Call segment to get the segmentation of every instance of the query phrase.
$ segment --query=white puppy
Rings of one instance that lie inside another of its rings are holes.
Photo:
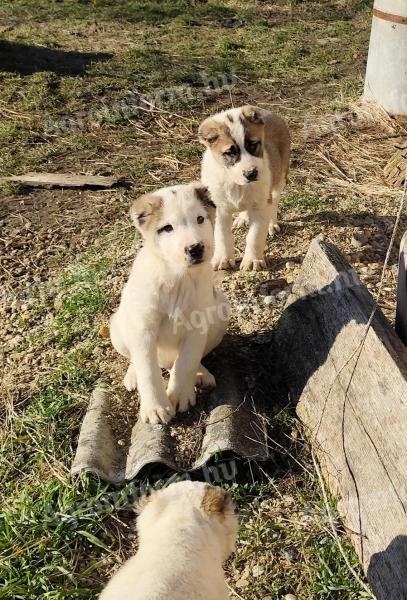
[[[211,261],[213,254],[213,223],[215,216],[215,207],[209,197],[207,189],[200,183],[165,188],[138,198],[131,207],[131,215],[144,239],[144,244],[133,264],[128,282],[122,292],[120,306],[111,319],[110,330],[112,343],[118,352],[131,360],[123,383],[129,391],[138,388],[140,399],[140,413],[142,421],[151,423],[168,422],[178,409],[182,412],[195,403],[195,386],[215,387],[215,378],[201,363],[202,358],[219,344],[226,330],[230,314],[230,306],[225,296],[214,288]],[[167,391],[160,368],[171,370]]]
[[[227,600],[229,596],[223,573],[222,564],[234,550],[238,527],[238,523],[230,496],[220,488],[199,482],[183,481],[170,486],[141,499],[137,527],[139,538],[139,548],[137,554],[128,560],[124,565],[113,577],[100,596],[100,600]]]
[[[258,270],[265,268],[264,251],[268,232],[278,231],[277,216],[279,198],[286,184],[289,165],[290,143],[290,135],[285,121],[273,113],[250,105],[225,111],[208,118],[199,126],[199,139],[207,148],[203,157],[201,179],[208,187],[213,201],[217,208],[215,232],[215,252],[213,263],[215,269],[235,268],[235,261],[232,229],[233,213],[244,211],[234,222],[239,226],[248,223],[249,229],[246,241],[246,247],[240,268],[244,270]]]

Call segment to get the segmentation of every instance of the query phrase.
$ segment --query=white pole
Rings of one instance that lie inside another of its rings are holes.
[[[374,0],[373,18],[366,75],[364,97],[369,100],[374,100],[388,112],[393,115],[407,115],[407,0]]]

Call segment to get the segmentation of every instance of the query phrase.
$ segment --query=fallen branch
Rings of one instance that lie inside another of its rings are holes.
[[[65,188],[110,188],[117,184],[119,180],[117,177],[78,175],[51,173],[37,173],[33,172],[18,176],[10,176],[0,178],[0,182],[7,182],[20,183],[26,186],[33,187],[39,187],[52,188],[56,187]]]

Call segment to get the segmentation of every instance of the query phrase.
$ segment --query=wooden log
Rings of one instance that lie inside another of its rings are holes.
[[[331,492],[340,498],[339,511],[343,516],[371,587],[378,600],[407,600],[407,350],[379,309],[367,332],[367,323],[375,302],[354,271],[333,244],[320,237],[312,242],[288,303],[276,331],[275,340],[283,362],[281,366],[291,395],[297,402],[297,412],[306,429]]]
[[[390,186],[395,187],[399,187],[404,185],[406,176],[407,156],[407,142],[400,141],[399,143],[395,145],[396,151],[384,168],[384,175]]]
[[[1,182],[10,182],[19,183],[26,186],[33,187],[46,187],[51,188],[55,187],[68,188],[109,188],[118,183],[118,177],[77,175],[52,173],[28,173],[24,175],[4,177],[0,178]]]
[[[398,270],[397,295],[396,319],[395,326],[395,330],[405,345],[407,345],[407,230],[404,234],[400,244]]]

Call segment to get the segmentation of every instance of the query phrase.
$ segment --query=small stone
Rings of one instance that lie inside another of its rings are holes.
[[[237,588],[243,588],[248,586],[249,584],[248,580],[245,578],[240,578],[235,584]]]
[[[284,290],[281,290],[276,296],[279,301],[285,301],[289,294],[289,292]]]
[[[283,550],[281,553],[282,558],[286,560],[288,562],[293,563],[295,560],[295,555],[294,551],[290,549],[285,549],[287,550]]]
[[[99,336],[104,338],[108,338],[109,336],[109,327],[106,325],[104,324],[100,326],[99,331]]]
[[[296,265],[295,264],[294,262],[290,261],[288,261],[285,266],[286,268],[286,270],[290,271],[294,269]]]
[[[125,445],[125,441],[123,439],[119,439],[117,442],[117,443],[119,446],[123,446]]]
[[[15,346],[21,342],[22,338],[20,335],[18,335],[16,336],[10,340],[10,345],[14,347]]]
[[[325,38],[317,38],[316,40],[317,44],[321,46],[325,46],[331,43],[334,43],[340,41],[340,38],[336,37],[327,37]],[[287,600],[287,596],[286,599]]]
[[[294,279],[294,275],[292,273],[288,273],[286,277],[287,283],[289,284],[293,283]]]
[[[54,308],[55,310],[59,310],[62,307],[63,303],[63,297],[61,296],[57,296],[54,300]]]
[[[368,239],[368,235],[363,231],[359,230],[355,230],[353,233],[351,240],[351,245],[356,248],[359,248],[365,245]]]
[[[291,431],[290,435],[291,439],[296,440],[297,440],[299,436],[298,429],[294,428]]]
[[[274,295],[270,295],[268,296],[264,296],[263,298],[263,302],[265,306],[273,306],[277,304],[277,301],[275,296]]]
[[[284,596],[284,600],[296,600],[296,596],[292,594],[287,594]]]
[[[264,567],[256,565],[252,570],[252,573],[253,577],[258,577],[264,573]]]

